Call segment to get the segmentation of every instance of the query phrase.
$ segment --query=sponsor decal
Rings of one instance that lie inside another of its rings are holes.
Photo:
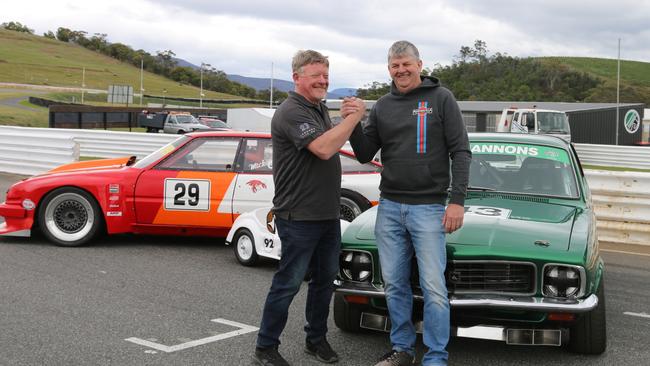
[[[637,132],[641,123],[641,119],[639,113],[635,110],[631,109],[626,112],[624,119],[624,126],[627,132],[631,134],[633,134]]]
[[[109,217],[118,217],[122,216],[122,212],[118,211],[107,211],[106,215]]]
[[[259,180],[255,179],[256,180],[251,180],[246,183],[251,189],[252,192],[255,193],[259,190],[264,189],[268,188],[267,187],[265,183]]]
[[[299,128],[300,130],[300,137],[303,138],[308,136],[316,132],[316,128],[305,122],[305,123],[300,124]]]
[[[565,164],[569,164],[569,156],[565,150],[557,148],[542,146],[519,144],[496,143],[488,142],[483,143],[470,143],[472,154],[482,154],[505,155],[527,157],[536,157],[560,162]]]
[[[427,115],[432,113],[432,108],[428,107],[428,101],[418,101],[418,108],[413,110],[412,114],[417,116],[417,126],[416,149],[417,153],[422,154],[426,153],[426,136]]]
[[[261,162],[257,162],[249,164],[248,170],[255,170],[259,169],[264,168],[272,169],[272,162],[270,161],[262,160]]]

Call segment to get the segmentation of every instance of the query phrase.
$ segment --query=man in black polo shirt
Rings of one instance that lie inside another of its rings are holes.
[[[366,108],[360,99],[350,113],[338,126],[333,126],[326,106],[322,101],[327,95],[329,68],[328,58],[313,50],[298,51],[292,61],[293,80],[296,88],[277,109],[272,120],[271,127],[273,146],[273,172],[275,187],[274,206],[275,222],[282,245],[281,259],[265,303],[255,352],[253,358],[260,365],[288,365],[287,361],[278,353],[279,338],[287,322],[289,307],[308,270],[313,274],[309,283],[306,310],[306,337],[305,352],[316,357],[320,362],[333,363],[338,361],[338,355],[332,349],[326,339],[329,306],[333,290],[333,281],[337,275],[341,236],[339,219],[340,209],[341,167],[338,152],[363,116]]]

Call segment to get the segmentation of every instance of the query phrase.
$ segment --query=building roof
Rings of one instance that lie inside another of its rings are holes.
[[[458,104],[463,112],[488,112],[500,113],[503,109],[515,107],[518,108],[532,108],[563,111],[568,112],[582,111],[589,110],[614,109],[618,105],[615,103],[579,103],[557,102],[508,102],[486,101],[459,101]],[[628,108],[642,106],[644,103],[620,103],[618,108]]]
[[[532,108],[563,111],[566,112],[573,112],[591,110],[614,109],[618,105],[615,103],[580,103],[558,102],[514,102],[508,101],[504,102],[498,101],[457,101],[460,107],[462,112],[500,113],[506,108],[516,107],[519,108]],[[339,110],[342,101],[327,99],[326,103],[329,109]],[[620,103],[618,108],[627,108],[643,106],[643,103]],[[370,110],[376,101],[372,100],[365,100],[366,108]]]

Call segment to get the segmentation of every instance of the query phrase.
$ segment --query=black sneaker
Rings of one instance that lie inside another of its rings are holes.
[[[253,357],[253,359],[258,365],[265,366],[289,366],[289,364],[279,353],[276,347],[266,348],[262,348],[256,347]]]
[[[306,342],[305,347],[305,353],[315,356],[318,361],[325,363],[335,363],[339,361],[337,353],[333,350],[325,338],[320,343],[312,344],[308,341]]]
[[[409,365],[409,366],[413,364],[414,356],[404,351],[399,351],[393,350],[382,356],[379,362],[374,366],[405,366]]]

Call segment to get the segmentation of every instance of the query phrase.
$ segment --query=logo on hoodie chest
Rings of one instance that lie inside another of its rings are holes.
[[[426,153],[427,141],[426,127],[427,123],[427,115],[431,114],[433,113],[432,108],[428,107],[428,101],[418,101],[418,108],[413,110],[412,113],[413,115],[417,116],[417,122],[416,151],[418,154],[422,154]]]

